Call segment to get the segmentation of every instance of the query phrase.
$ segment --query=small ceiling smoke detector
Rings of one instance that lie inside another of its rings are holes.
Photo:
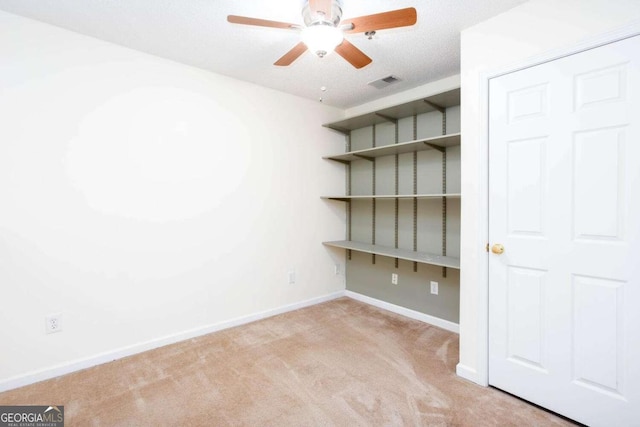
[[[389,76],[370,82],[367,84],[379,89],[381,89],[386,87],[401,80],[397,77],[393,75],[389,75]]]

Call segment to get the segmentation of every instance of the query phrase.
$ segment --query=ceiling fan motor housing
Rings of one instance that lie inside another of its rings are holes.
[[[310,2],[306,1],[302,11],[302,15],[304,23],[307,27],[320,24],[325,25],[330,25],[336,28],[340,22],[342,15],[342,10],[340,4],[337,0],[333,0],[331,3],[329,14],[326,14],[322,11],[311,11]]]

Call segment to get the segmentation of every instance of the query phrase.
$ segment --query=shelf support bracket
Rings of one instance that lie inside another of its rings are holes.
[[[331,158],[330,160],[346,165],[350,165],[350,161],[346,160],[338,159]]]
[[[373,162],[375,161],[375,158],[373,157],[356,154],[352,154],[356,157]]]
[[[425,146],[426,145],[440,152],[441,153],[445,153],[447,148],[439,146],[431,143],[425,142]]]
[[[326,126],[326,127],[332,130],[336,131],[345,135],[345,136],[349,136],[351,132],[351,131],[345,128],[343,128],[336,126],[330,126],[332,125]]]
[[[397,119],[390,116],[385,115],[381,113],[376,112],[375,115],[383,119],[396,125],[397,125],[398,121]]]
[[[427,100],[423,100],[425,103],[441,113],[443,113],[444,114],[446,110],[445,108],[439,105],[434,103]]]

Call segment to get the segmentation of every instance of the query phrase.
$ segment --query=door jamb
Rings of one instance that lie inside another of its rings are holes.
[[[489,242],[489,172],[488,168],[489,152],[489,84],[491,79],[549,62],[629,38],[640,35],[640,22],[634,22],[622,27],[586,39],[578,43],[558,49],[554,49],[517,62],[508,66],[485,72],[480,75],[480,116],[482,120],[480,130],[480,142],[479,153],[484,153],[486,157],[479,167],[479,195],[480,207],[477,221],[479,225],[478,230],[483,242]],[[475,382],[485,386],[489,386],[489,258],[483,243],[479,247],[477,255],[479,260],[483,260],[478,265],[478,295],[479,303],[478,307],[477,352],[477,368]]]

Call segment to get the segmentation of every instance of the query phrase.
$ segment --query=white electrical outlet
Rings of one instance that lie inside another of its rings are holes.
[[[295,270],[290,270],[288,273],[288,283],[291,284],[295,284],[295,279],[296,281],[295,274]]]
[[[53,314],[45,317],[45,332],[48,334],[54,333],[62,331],[62,314],[58,313],[59,314]]]
[[[334,274],[336,275],[340,275],[341,273],[341,265],[338,263],[334,265]]]
[[[394,273],[392,273],[391,282],[394,285],[398,285],[398,274]]]
[[[438,282],[434,281],[431,281],[430,284],[430,290],[431,294],[438,295]]]

